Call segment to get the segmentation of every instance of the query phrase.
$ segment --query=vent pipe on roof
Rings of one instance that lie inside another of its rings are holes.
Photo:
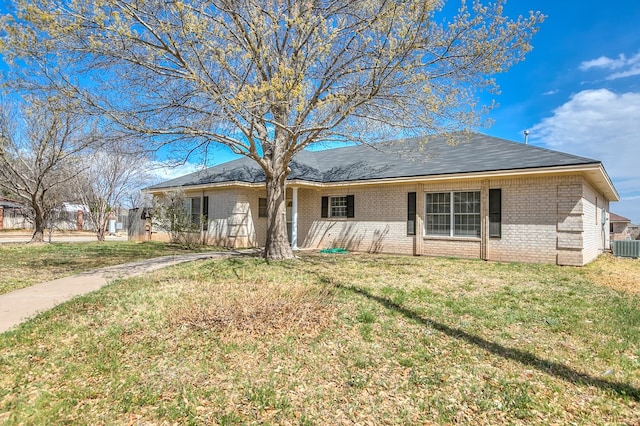
[[[527,130],[525,130],[524,133],[524,144],[528,144],[528,137],[530,132]]]

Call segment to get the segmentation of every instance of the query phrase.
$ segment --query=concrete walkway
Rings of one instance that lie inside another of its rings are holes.
[[[114,279],[136,276],[170,266],[182,263],[206,259],[255,254],[253,250],[245,251],[212,252],[167,256],[103,268],[38,284],[11,292],[0,296],[0,334],[44,311],[48,310],[75,297],[92,292],[104,286]]]

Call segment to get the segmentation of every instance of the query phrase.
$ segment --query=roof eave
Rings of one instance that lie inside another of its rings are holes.
[[[169,191],[177,190],[190,191],[206,190],[212,188],[238,187],[255,188],[264,187],[265,183],[263,182],[254,182],[232,181],[227,181],[225,182],[217,182],[204,184],[160,187],[150,187],[142,189],[141,192],[149,194],[160,194]]]
[[[432,182],[454,180],[465,180],[501,177],[520,177],[538,175],[546,175],[579,173],[587,176],[597,189],[611,201],[619,201],[619,196],[608,175],[600,162],[563,166],[556,166],[516,169],[479,171],[433,175],[426,175],[376,179],[345,181],[341,181],[322,183],[297,180],[288,182],[288,186],[326,187],[372,185],[396,184],[420,182]]]
[[[502,170],[494,170],[443,174],[435,175],[425,175],[344,181],[324,182],[309,181],[302,179],[287,180],[287,186],[303,188],[330,188],[340,186],[360,186],[394,184],[422,182],[432,182],[452,180],[466,180],[501,177],[520,177],[538,175],[547,175],[580,173],[587,177],[592,184],[610,201],[619,201],[619,196],[601,162],[562,166],[556,166]],[[173,190],[196,191],[217,188],[230,188],[234,187],[249,188],[264,188],[264,182],[228,181],[196,185],[168,187],[155,187],[142,189],[143,193],[158,194]]]

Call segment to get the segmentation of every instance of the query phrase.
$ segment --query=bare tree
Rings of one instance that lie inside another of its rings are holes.
[[[308,145],[330,141],[376,141],[394,134],[420,134],[475,127],[486,108],[477,106],[480,91],[498,89],[491,75],[507,70],[531,49],[530,40],[544,16],[534,13],[511,20],[503,15],[504,0],[497,0],[485,6],[477,0],[470,10],[464,3],[448,23],[441,11],[446,1],[426,0],[276,0],[79,0],[75,2],[14,0],[15,12],[0,23],[4,57],[44,63],[42,76],[55,82],[97,113],[105,114],[127,129],[155,137],[161,143],[188,141],[197,144],[219,143],[256,161],[265,172],[267,199],[267,236],[264,256],[275,260],[293,257],[287,238],[285,212],[285,184],[291,159]]]
[[[101,149],[94,151],[83,156],[83,163],[87,165],[83,173],[77,176],[73,183],[76,190],[76,199],[88,207],[87,218],[94,227],[98,241],[104,241],[112,215],[117,213],[119,209],[126,201],[128,197],[137,192],[148,182],[147,163],[147,154],[137,142],[121,136],[106,136],[102,138]]]
[[[34,230],[31,242],[43,242],[47,216],[53,209],[60,206],[68,192],[67,184],[83,169],[76,156],[94,141],[86,121],[55,99],[31,100],[29,105],[15,105],[12,109],[6,101],[0,111],[0,187],[22,200],[31,207],[33,215]]]

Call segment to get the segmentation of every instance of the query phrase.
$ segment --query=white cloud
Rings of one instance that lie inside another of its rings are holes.
[[[590,69],[595,68],[616,69],[621,67],[625,65],[627,61],[625,55],[621,54],[617,59],[612,59],[605,56],[600,56],[599,58],[587,61],[583,61],[578,68],[583,71],[586,71]]]
[[[613,80],[621,78],[629,77],[633,76],[640,75],[640,64],[638,64],[625,71],[617,72],[612,74],[607,77],[607,80]]]
[[[618,94],[606,89],[580,91],[574,95],[564,104],[554,110],[552,116],[544,119],[531,129],[531,141],[539,142],[553,149],[602,161],[620,194],[623,201],[619,204],[634,222],[640,223],[640,199],[633,198],[640,187],[640,148],[638,144],[640,137],[640,93],[633,92]],[[615,212],[617,205],[612,205]]]
[[[555,90],[550,90],[546,92],[542,93],[542,95],[546,96],[553,95],[559,93],[559,90],[557,89],[553,89]]]
[[[205,167],[201,164],[197,164],[189,162],[178,164],[166,161],[151,161],[148,168],[153,177],[154,183],[158,183],[176,178],[184,175],[202,170]]]
[[[585,71],[596,69],[603,69],[609,71],[619,70],[611,74],[606,77],[607,80],[614,80],[633,76],[640,75],[640,52],[628,58],[624,54],[620,54],[617,58],[610,58],[605,56],[601,56],[595,59],[582,62],[579,67],[580,70]]]

